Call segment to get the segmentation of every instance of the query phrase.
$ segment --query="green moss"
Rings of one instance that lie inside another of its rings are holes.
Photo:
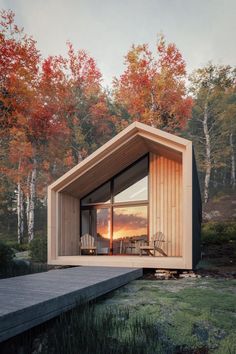
[[[120,308],[128,306],[131,317],[140,316],[144,318],[148,318],[154,327],[158,329],[160,335],[162,348],[168,347],[177,348],[181,351],[188,350],[199,350],[206,347],[210,350],[216,350],[222,344],[224,349],[231,340],[231,336],[234,332],[236,327],[236,280],[222,280],[201,278],[203,279],[186,279],[179,281],[158,281],[158,282],[142,280],[135,281],[119,290],[100,304],[101,307],[118,305]]]
[[[236,280],[200,279],[186,279],[175,281],[155,281],[137,280],[115,291],[95,304],[79,306],[72,311],[63,315],[52,323],[42,337],[41,344],[41,352],[53,354],[67,353],[74,354],[127,354],[144,354],[167,353],[171,354],[184,353],[210,353],[227,354],[236,353]],[[27,344],[28,352],[34,352],[36,341]]]

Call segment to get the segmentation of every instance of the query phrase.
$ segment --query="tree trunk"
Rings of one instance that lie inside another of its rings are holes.
[[[236,181],[235,164],[235,159],[234,148],[233,137],[233,133],[230,133],[230,140],[231,156],[231,184],[234,190],[236,185]]]
[[[224,167],[222,173],[222,186],[225,186],[226,185],[227,175],[227,167]]]
[[[208,105],[206,101],[204,108],[204,111],[203,128],[205,140],[205,150],[206,154],[205,159],[206,168],[204,186],[204,203],[207,203],[209,198],[209,186],[210,182],[212,165],[211,162],[211,146],[209,130],[208,125]]]
[[[34,218],[35,206],[36,186],[36,159],[34,159],[33,169],[31,175],[29,190],[29,200],[28,219],[28,239],[30,243],[33,240],[34,236]]]
[[[24,224],[24,215],[23,198],[23,194],[20,181],[19,183],[18,181],[17,188],[17,209],[18,227],[18,244],[20,244],[23,242]]]
[[[27,229],[29,229],[29,216],[30,200],[30,181],[31,173],[28,173],[27,180],[27,187],[26,202],[26,217],[27,225]]]
[[[78,159],[77,163],[80,163],[83,159],[81,152],[82,151],[78,151]]]
[[[218,171],[216,167],[215,170],[214,168],[212,172],[213,178],[212,177],[213,181],[213,186],[215,190],[218,186],[219,170]],[[213,160],[213,165],[216,166],[216,162],[214,161]]]

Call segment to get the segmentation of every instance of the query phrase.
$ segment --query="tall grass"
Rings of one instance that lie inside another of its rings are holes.
[[[9,342],[2,349],[1,354],[28,354],[32,353],[37,354],[41,353],[48,354],[133,354],[176,353],[206,353],[206,349],[199,347],[192,348],[174,344],[170,339],[168,335],[168,327],[161,320],[160,322],[155,318],[146,314],[136,314],[128,308],[121,307],[117,305],[103,307],[95,303],[89,304],[81,305],[40,327],[31,330]]]
[[[146,317],[136,316],[132,317],[128,308],[110,307],[101,310],[94,305],[84,307],[80,307],[69,314],[61,316],[56,322],[53,329],[48,337],[48,349],[50,353],[87,354],[95,353],[98,354],[116,354],[157,353],[159,348],[158,339],[158,334],[153,325]]]

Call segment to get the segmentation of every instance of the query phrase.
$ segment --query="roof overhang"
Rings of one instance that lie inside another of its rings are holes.
[[[94,152],[81,162],[50,185],[49,189],[59,192],[65,192],[80,198],[95,188],[100,185],[125,168],[142,156],[149,152],[153,152],[177,161],[182,161],[182,155],[186,148],[191,142],[188,140],[146,125],[138,122],[134,122],[125,129]]]

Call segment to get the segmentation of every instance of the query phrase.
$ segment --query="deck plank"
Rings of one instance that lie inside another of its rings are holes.
[[[47,272],[28,275],[5,279],[0,280],[0,342],[8,339],[50,319],[74,307],[80,301],[85,301],[94,299],[111,291],[129,282],[142,276],[142,269],[111,267],[92,267],[76,267],[64,269],[52,270]]]

